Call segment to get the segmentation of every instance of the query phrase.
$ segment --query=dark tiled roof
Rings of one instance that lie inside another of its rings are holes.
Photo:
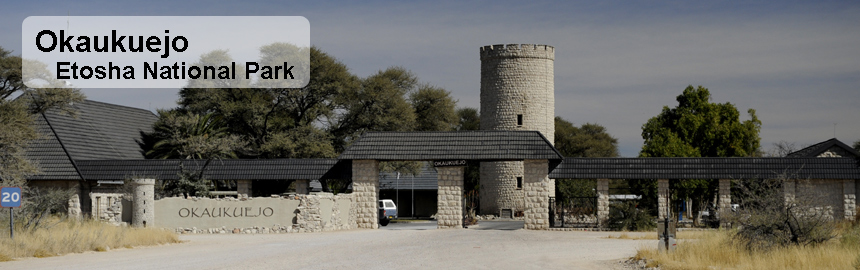
[[[277,180],[350,178],[351,172],[351,162],[332,159],[228,159],[224,160],[214,160],[205,168],[204,177],[211,180]],[[88,160],[78,161],[78,165],[83,175],[86,180],[122,180],[132,177],[151,177],[164,180],[177,180],[181,162],[189,170],[199,170],[205,162],[201,160],[183,160],[171,159],[169,160]]]
[[[815,144],[794,152],[788,154],[787,157],[817,157],[826,151],[834,147],[840,148],[846,152],[853,155],[856,158],[860,158],[860,152],[834,138]]]
[[[35,128],[41,137],[31,142],[25,154],[26,158],[37,164],[42,173],[28,177],[28,180],[81,180],[80,176],[77,171],[72,161],[66,153],[62,146],[43,117],[38,117],[34,122]]]
[[[860,166],[857,159],[851,158],[565,158],[563,162],[550,173],[550,178],[557,179],[751,179],[774,178],[783,173],[787,173],[797,179],[860,179]]]
[[[495,161],[508,160],[543,159],[560,161],[562,157],[554,147],[538,131],[460,131],[458,132],[369,132],[363,135],[341,154],[340,159],[358,160],[362,159],[375,160],[455,160],[459,159]]]
[[[30,180],[81,180],[74,167],[74,163],[83,160],[110,159],[142,159],[143,155],[135,140],[140,138],[140,131],[150,131],[152,123],[158,119],[151,111],[88,100],[72,105],[78,110],[77,118],[54,111],[49,111],[38,116],[36,123],[39,132],[42,137],[31,144],[26,153],[27,157],[39,165],[42,173],[28,178]]]

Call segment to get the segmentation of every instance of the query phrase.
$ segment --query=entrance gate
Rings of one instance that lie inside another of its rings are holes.
[[[467,160],[480,161],[523,161],[523,188],[525,208],[525,229],[545,229],[549,227],[549,209],[550,182],[548,176],[550,168],[557,166],[563,158],[555,148],[537,131],[467,131],[465,132],[370,132],[362,136],[340,155],[339,159],[352,161],[353,194],[355,202],[354,210],[357,228],[378,229],[378,213],[376,207],[378,198],[379,180],[379,161],[433,161],[437,166],[438,184],[437,221],[437,228],[462,228],[464,215],[463,196],[464,168]]]

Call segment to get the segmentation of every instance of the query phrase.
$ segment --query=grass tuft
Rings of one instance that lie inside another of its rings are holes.
[[[0,261],[8,261],[14,258],[33,257],[50,257],[70,253],[78,253],[88,251],[108,251],[113,248],[156,245],[180,242],[176,234],[167,230],[121,227],[115,226],[93,220],[83,221],[64,220],[56,225],[46,229],[38,229],[31,231],[16,231],[14,240],[7,237],[0,237]]]

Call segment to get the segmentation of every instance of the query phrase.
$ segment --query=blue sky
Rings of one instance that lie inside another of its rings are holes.
[[[380,1],[358,2],[228,1],[223,2],[125,1],[18,1],[4,4],[0,12],[0,47],[21,52],[21,23],[27,16],[50,15],[94,16],[98,15],[175,16],[305,16],[310,22],[312,43],[345,63],[354,74],[363,77],[390,66],[401,66],[413,71],[423,81],[449,90],[462,107],[479,107],[479,47],[492,44],[527,43],[547,44],[556,47],[555,74],[556,114],[576,124],[590,122],[605,125],[618,140],[622,156],[636,156],[641,146],[641,125],[665,106],[676,106],[675,97],[688,85],[703,85],[711,90],[714,102],[732,102],[743,113],[750,108],[756,109],[763,124],[761,136],[765,151],[778,141],[793,142],[799,147],[832,138],[836,123],[836,137],[850,145],[860,137],[860,1],[710,1],[706,3],[675,1],[604,1],[586,2],[498,1],[476,2],[440,1],[417,3]],[[175,106],[176,89],[83,89],[90,99],[142,108],[166,108]]]

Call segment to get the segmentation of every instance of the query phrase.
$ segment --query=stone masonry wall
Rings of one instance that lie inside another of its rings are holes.
[[[378,229],[378,194],[379,176],[378,161],[374,160],[353,160],[352,168],[353,172],[353,198],[356,223],[357,228]]]
[[[480,95],[481,105],[481,130],[535,130],[541,132],[550,143],[554,143],[554,47],[545,45],[523,44],[510,44],[480,47],[481,71],[481,91]],[[498,214],[500,209],[515,209],[522,206],[522,192],[516,189],[516,177],[522,177],[522,162],[481,162],[481,212],[485,214]],[[518,124],[518,115],[522,115],[522,125]],[[554,186],[550,181],[550,187],[554,192]]]
[[[658,179],[658,219],[662,220],[667,218],[667,213],[669,205],[668,203],[669,193],[669,179]]]
[[[438,186],[438,190],[437,194],[438,202],[436,218],[438,228],[462,228],[463,214],[463,208],[462,203],[463,197],[464,167],[437,167]]]
[[[248,197],[252,196],[251,191],[252,193],[252,181],[250,180],[238,180],[236,181],[237,185],[237,193],[240,198],[243,197]]]
[[[524,210],[523,195],[523,190],[517,187],[517,177],[523,177],[523,162],[519,161],[508,161],[506,162],[481,162],[480,169],[480,193],[481,207],[480,212],[484,214],[499,214],[501,209],[509,209],[515,212]]]
[[[857,213],[857,206],[855,180],[851,179],[847,180],[843,180],[843,193],[844,215],[845,220],[855,220]]]
[[[720,212],[721,226],[726,226],[728,216],[731,212],[731,179],[719,179],[718,201]]]
[[[609,216],[609,179],[597,179],[597,193],[598,197],[597,210],[597,215],[598,223],[602,226],[604,226]]]
[[[525,208],[525,222],[524,229],[541,230],[549,229],[549,199],[550,193],[549,189],[548,168],[548,164],[547,160],[524,160],[524,166],[525,174],[524,178]]]
[[[123,194],[119,193],[90,193],[90,197],[92,205],[92,217],[98,220],[107,222],[114,225],[118,225],[122,223],[122,204]]]
[[[174,228],[177,233],[190,234],[218,234],[233,233],[256,234],[317,232],[347,230],[354,228],[350,214],[352,205],[353,194],[314,193],[307,195],[280,196],[243,198],[202,198],[192,197],[187,199],[178,197],[161,199],[156,202],[159,217],[157,226],[161,227]]]

